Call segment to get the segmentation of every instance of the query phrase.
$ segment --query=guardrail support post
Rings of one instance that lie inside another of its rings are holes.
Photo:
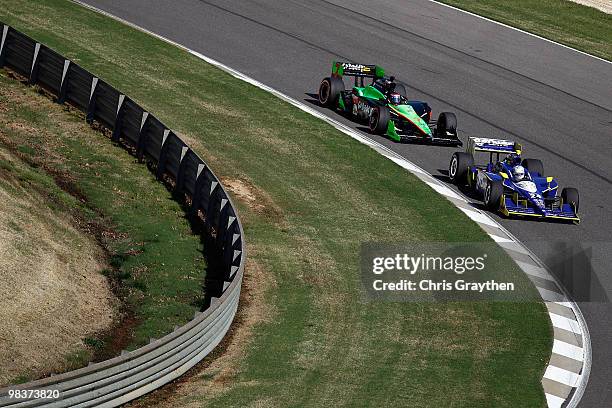
[[[32,84],[36,83],[37,79],[38,69],[38,57],[41,45],[40,43],[35,43],[35,47],[32,61],[28,83]]]
[[[233,278],[237,271],[238,271],[239,267],[234,265],[232,265],[230,269],[230,276],[228,277]]]
[[[242,251],[240,250],[235,249],[234,248],[233,253],[232,263],[235,263],[237,260],[240,255],[241,257]]]
[[[97,77],[93,77],[90,90],[90,94],[89,101],[86,112],[86,122],[91,124],[93,122],[96,105],[96,95],[97,85],[99,80]]]
[[[161,148],[159,158],[157,165],[156,174],[157,179],[161,179],[164,173],[167,159],[167,149],[165,148],[167,139],[170,133],[170,129],[165,129],[163,135],[161,144]]]
[[[211,217],[212,219],[214,213],[214,209],[217,204],[216,203],[217,197],[216,188],[219,184],[217,180],[212,180],[210,185],[208,205],[207,204],[205,223],[206,230],[210,233],[210,230],[213,226],[211,222]]]
[[[149,112],[144,111],[142,116],[140,128],[138,137],[136,153],[138,161],[141,162],[143,161],[144,149],[149,138],[149,133],[144,130],[149,114]]]
[[[219,245],[219,249],[223,249],[226,240],[227,230],[230,225],[230,221],[233,217],[229,214],[229,201],[226,197],[221,199],[220,211],[219,220],[217,231],[216,239]]]
[[[233,279],[234,275],[235,275],[239,268],[239,267],[235,265],[235,260],[237,259],[237,255],[240,255],[241,253],[236,254],[237,249],[239,251],[242,246],[242,237],[240,233],[240,229],[236,223],[232,228],[232,232],[231,243],[229,246],[230,250],[227,252],[231,252],[231,256],[229,259],[229,264],[228,268],[229,274],[229,279]]]
[[[68,72],[70,67],[71,61],[69,60],[65,60],[59,89],[57,100],[57,103],[62,104],[65,102],[67,92],[68,84]]]
[[[6,41],[8,33],[10,27],[8,25],[4,25],[3,28],[2,34],[2,38],[0,44],[0,67],[4,66],[5,46]]]
[[[122,122],[123,116],[125,95],[120,94],[118,100],[115,121],[113,128],[113,132],[111,138],[113,142],[118,142],[120,137]]]
[[[179,167],[177,174],[175,186],[174,190],[174,194],[180,194],[183,190],[184,180],[185,166],[187,162],[184,159],[186,155],[190,148],[184,145],[182,148]]]
[[[195,218],[200,207],[201,193],[204,186],[203,185],[205,178],[203,174],[206,165],[202,163],[198,164],[198,165],[194,190],[191,206],[189,213],[190,218]]]
[[[233,225],[236,220],[235,214],[230,207],[227,212],[228,214],[227,221],[223,228],[223,233],[221,237],[222,253],[222,259],[223,275],[227,280],[231,275],[231,268],[233,261],[234,244],[239,237],[239,233],[235,235]]]

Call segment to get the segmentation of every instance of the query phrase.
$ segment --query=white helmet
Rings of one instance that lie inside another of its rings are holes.
[[[525,175],[525,170],[523,166],[520,165],[514,166],[511,171],[512,175],[512,179],[514,182],[518,182],[524,179]]]

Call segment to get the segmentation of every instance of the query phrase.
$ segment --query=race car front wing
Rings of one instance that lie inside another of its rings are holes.
[[[552,200],[542,209],[533,207],[525,200],[518,199],[510,195],[503,195],[502,198],[501,212],[507,216],[521,216],[554,219],[569,221],[579,223],[580,219],[570,204],[562,202],[558,200]]]

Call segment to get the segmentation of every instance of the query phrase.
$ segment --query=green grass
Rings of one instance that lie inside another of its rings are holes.
[[[441,0],[439,1],[530,32],[602,58],[612,61],[612,16],[599,10],[566,0],[515,0],[507,1],[485,0]]]
[[[0,11],[1,19],[68,56],[137,100],[170,127],[178,131],[221,177],[242,181],[256,197],[253,201],[234,196],[244,225],[249,257],[247,276],[256,276],[246,291],[253,294],[258,286],[267,288],[263,296],[254,299],[267,305],[249,303],[249,309],[240,312],[246,321],[253,309],[265,315],[254,323],[252,335],[241,346],[226,386],[210,392],[220,380],[216,374],[198,379],[201,384],[173,406],[195,399],[205,406],[435,406],[472,407],[545,406],[540,382],[551,347],[551,329],[542,303],[427,303],[368,303],[362,297],[359,275],[359,249],[361,242],[451,241],[489,241],[488,237],[453,206],[407,172],[324,123],[258,89],[237,80],[175,47],[65,1],[15,1]],[[119,216],[128,218],[140,208],[130,207]],[[154,229],[162,234],[171,225],[158,225]],[[134,186],[129,194],[143,194],[140,186]]]
[[[69,370],[75,370],[84,366],[89,362],[91,357],[91,353],[87,350],[79,350],[65,356],[67,365]]]

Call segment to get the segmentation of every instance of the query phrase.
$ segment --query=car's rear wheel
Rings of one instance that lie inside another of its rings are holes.
[[[544,177],[544,170],[543,163],[538,159],[523,159],[522,162],[522,166],[526,168],[532,176],[540,177]]]
[[[503,185],[501,181],[497,180],[489,180],[485,187],[483,200],[485,205],[489,210],[494,211],[498,211],[501,206],[501,198],[503,194]]]
[[[439,137],[446,138],[453,137],[451,136],[457,137],[457,120],[455,114],[451,112],[443,112],[439,114],[438,120],[436,126],[436,132]]]
[[[579,194],[577,189],[575,188],[567,187],[562,190],[561,196],[563,200],[564,203],[569,203],[570,205],[573,209],[576,214],[578,213],[579,207]]]
[[[344,91],[344,84],[341,78],[335,77],[326,77],[321,81],[318,92],[318,97],[319,103],[323,106],[330,107],[332,108],[337,106],[338,100],[340,96],[342,91]]]
[[[369,120],[369,129],[371,133],[380,135],[384,135],[386,132],[388,127],[388,123],[390,119],[390,115],[389,110],[386,106],[379,106],[372,109]]]
[[[452,156],[449,166],[448,175],[452,183],[459,185],[466,185],[468,182],[468,175],[470,167],[474,165],[474,159],[472,154],[464,152],[455,152]]]

